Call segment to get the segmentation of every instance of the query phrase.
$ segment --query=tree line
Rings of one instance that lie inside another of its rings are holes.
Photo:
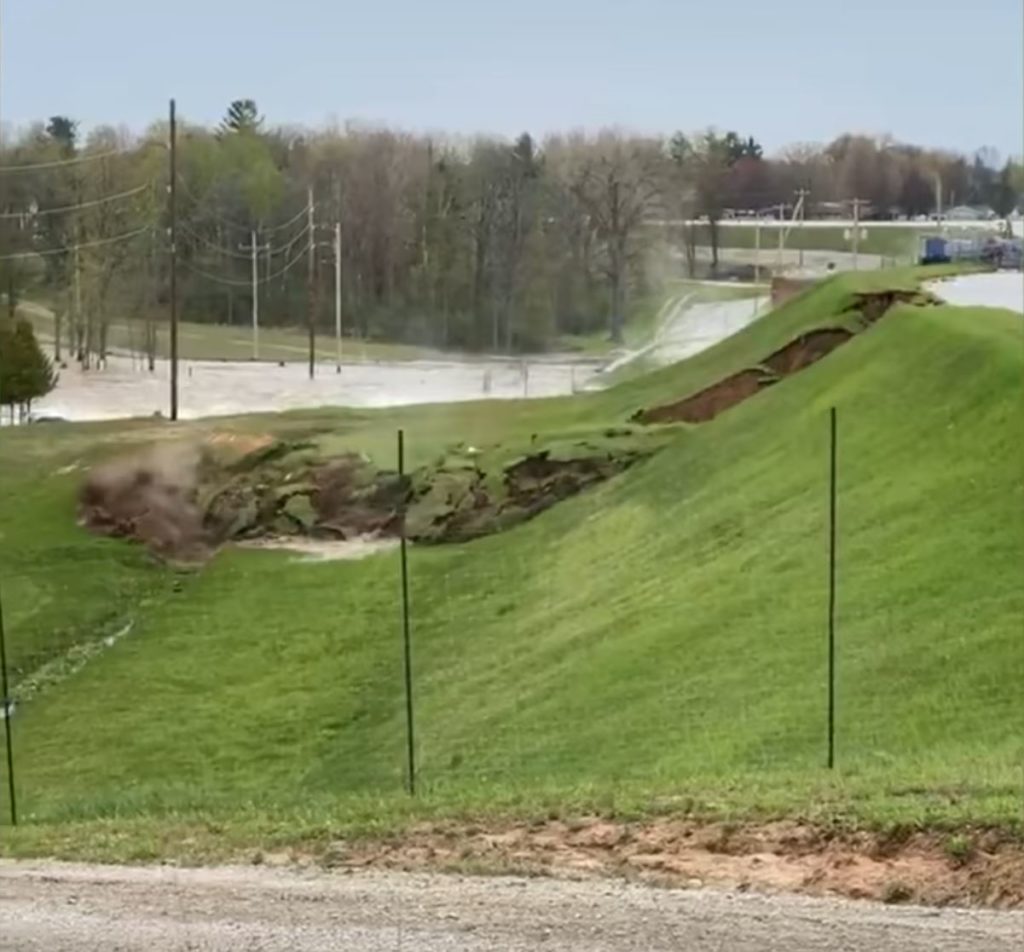
[[[251,320],[253,275],[259,288],[261,324],[302,325],[310,309],[321,330],[333,328],[335,256],[339,257],[344,332],[358,337],[504,352],[550,349],[573,335],[605,332],[616,341],[635,302],[658,285],[663,241],[685,249],[683,267],[699,268],[693,219],[707,220],[713,270],[717,264],[718,223],[731,214],[792,207],[797,190],[807,190],[809,211],[858,199],[869,203],[869,215],[914,217],[931,213],[937,203],[985,205],[1004,217],[1019,203],[1024,187],[1021,165],[984,149],[968,156],[867,136],[845,135],[826,145],[797,145],[768,157],[754,137],[733,132],[640,136],[614,130],[513,139],[443,137],[354,124],[315,130],[268,126],[251,100],[238,100],[216,128],[183,122],[179,132],[177,191],[180,311],[185,320],[245,325]],[[0,155],[0,288],[12,315],[20,297],[31,290],[49,302],[57,316],[58,359],[70,354],[87,364],[106,355],[112,322],[125,320],[137,350],[152,352],[168,307],[168,127],[158,122],[140,136],[104,126],[83,136],[73,119],[57,115],[5,144]],[[670,229],[651,227],[653,219],[679,223]]]

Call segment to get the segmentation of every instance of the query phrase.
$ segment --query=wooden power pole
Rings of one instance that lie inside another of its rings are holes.
[[[177,168],[177,137],[175,100],[171,98],[169,116],[169,260],[170,272],[169,282],[170,304],[170,419],[175,422],[178,418],[179,395],[178,390],[178,312],[177,289],[177,192],[176,188]]]
[[[343,353],[342,328],[342,227],[340,222],[336,222],[334,232],[334,258],[335,272],[334,276],[335,316],[336,368],[336,373],[341,373]]]
[[[309,367],[309,377],[311,381],[315,376],[315,328],[316,310],[315,261],[316,247],[314,201],[314,191],[310,185],[307,196],[308,232],[308,270],[307,283],[308,305]]]

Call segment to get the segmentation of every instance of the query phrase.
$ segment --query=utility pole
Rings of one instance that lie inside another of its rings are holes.
[[[273,244],[272,237],[268,235],[265,247],[264,306],[265,314],[269,314],[273,309],[273,303],[274,295],[272,279],[273,251]],[[287,245],[282,244],[282,248],[287,253]]]
[[[260,251],[269,249],[269,244],[262,249],[258,244],[256,231],[252,230],[250,236],[251,240],[249,246],[240,246],[240,250],[250,251],[251,271],[252,317],[252,360],[259,360],[259,288],[258,257]]]
[[[315,324],[316,310],[315,277],[315,260],[316,246],[314,206],[314,196],[313,187],[309,186],[307,194],[308,231],[308,274],[307,279],[308,313],[309,357],[309,380],[315,379]]]
[[[805,198],[809,193],[807,189],[801,188],[796,191],[797,200],[797,204],[794,210],[794,217],[799,213],[799,226],[798,230],[799,242],[799,268],[802,270],[804,266],[804,249],[803,232],[806,213]]]
[[[16,786],[15,782],[12,729],[12,718],[14,711],[14,703],[10,695],[6,653],[5,631],[3,617],[3,607],[0,603],[0,705],[3,711],[8,789],[10,816],[12,826],[17,825]]]
[[[258,268],[258,249],[256,233],[254,229],[251,233],[251,268],[252,290],[252,308],[253,358],[258,360],[259,354],[258,320],[259,316],[259,291]]]
[[[784,227],[785,219],[785,205],[781,203],[776,207],[778,208],[777,227],[777,261],[776,274],[781,274],[783,267],[783,253],[785,238],[785,231]]]
[[[853,270],[858,270],[858,258],[860,231],[860,209],[862,204],[864,205],[868,204],[867,200],[856,198],[852,199],[853,219],[852,246],[853,266]]]
[[[761,226],[760,211],[757,212],[758,216],[755,223],[755,247],[754,270],[754,281],[757,285],[760,280],[760,264],[761,242]]]
[[[178,418],[178,312],[177,289],[177,250],[176,246],[177,226],[177,192],[176,188],[177,168],[177,137],[175,100],[171,98],[169,116],[169,172],[170,176],[169,191],[170,312],[170,419],[175,422]]]
[[[336,221],[334,239],[334,252],[335,280],[334,284],[335,302],[336,369],[336,373],[341,373],[343,352],[341,315],[342,305],[342,288],[341,284],[342,270],[342,260],[341,255],[342,243],[341,223]]]
[[[943,207],[942,184],[941,175],[938,172],[934,173],[935,195],[936,221],[940,234],[943,234]]]
[[[74,315],[72,331],[72,339],[75,343],[79,343],[82,326],[82,310],[79,250],[76,243],[73,254],[73,261]],[[80,345],[77,356],[81,360],[81,350]]]

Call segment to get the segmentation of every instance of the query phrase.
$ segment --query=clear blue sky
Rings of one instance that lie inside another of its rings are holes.
[[[110,122],[140,128],[164,113],[171,94],[189,119],[216,121],[232,98],[255,98],[270,122],[312,124],[355,117],[408,128],[509,134],[614,124],[641,131],[691,130],[713,125],[755,135],[771,149],[796,141],[824,141],[843,131],[888,132],[902,139],[966,151],[990,144],[1004,154],[1022,152],[1023,0],[375,0],[0,0],[3,57],[0,109],[5,120],[19,124],[62,112],[87,123]]]

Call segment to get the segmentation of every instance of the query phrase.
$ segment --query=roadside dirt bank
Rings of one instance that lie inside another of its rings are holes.
[[[471,825],[452,823],[422,824],[402,835],[375,841],[330,841],[314,851],[296,850],[277,854],[254,852],[243,858],[253,864],[311,863],[336,868],[509,872],[566,877],[612,876],[673,887],[712,886],[773,893],[783,892],[941,906],[952,905],[1024,909],[1024,842],[1001,831],[980,829],[947,834],[901,828],[884,832],[846,832],[787,821],[767,823],[702,823],[694,820],[666,818],[640,822],[614,822],[592,816],[570,821],[556,820],[527,824]]]

